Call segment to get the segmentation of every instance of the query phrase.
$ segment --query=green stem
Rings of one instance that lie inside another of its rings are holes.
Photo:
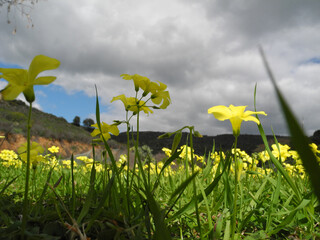
[[[192,175],[194,174],[194,164],[193,147],[193,127],[190,127],[190,143],[191,155],[191,159]],[[200,239],[204,239],[202,237],[201,230],[201,226],[199,214],[198,203],[197,198],[195,198],[195,207],[197,219],[198,229],[200,237]],[[196,183],[194,178],[193,181],[193,188],[194,196],[197,196],[196,187]]]
[[[27,161],[26,172],[25,185],[25,189],[23,205],[23,209],[22,228],[22,239],[24,238],[24,234],[26,229],[28,213],[28,208],[29,210],[28,203],[29,186],[30,166],[30,140],[31,122],[32,106],[32,102],[30,102],[29,107],[28,117],[27,128]]]
[[[129,219],[131,219],[130,208],[130,178],[129,180],[130,174],[129,176],[130,170],[130,124],[128,118],[128,111],[126,111],[126,118],[127,132],[126,130],[127,138],[127,174],[126,185],[127,199],[128,215]]]
[[[139,116],[140,116],[139,112],[139,108],[138,107],[137,120],[137,130],[136,143],[137,149],[135,150],[138,150],[139,142]]]
[[[236,153],[238,136],[236,134],[235,138],[234,147],[234,154],[235,172],[235,182],[234,197],[234,201],[233,206],[231,226],[232,226],[231,231],[232,235],[231,239],[234,239],[236,230],[237,205],[238,189],[238,166],[237,155]]]

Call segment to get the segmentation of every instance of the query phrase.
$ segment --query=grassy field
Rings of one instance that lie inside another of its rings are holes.
[[[186,126],[158,137],[163,138],[172,137],[172,146],[161,150],[167,155],[160,161],[156,161],[148,149],[139,147],[139,115],[165,109],[171,102],[167,86],[160,82],[153,82],[144,76],[123,74],[123,80],[133,80],[135,93],[135,97],[117,96],[110,101],[123,101],[126,119],[108,124],[100,120],[99,96],[96,89],[96,123],[92,126],[96,129],[91,133],[92,157],[80,156],[62,160],[59,156],[59,150],[55,145],[45,149],[37,143],[30,141],[32,130],[37,125],[32,123],[32,102],[34,101],[33,84],[47,84],[53,81],[53,77],[42,77],[38,79],[14,79],[14,84],[21,84],[15,90],[14,85],[8,85],[1,93],[4,100],[12,100],[22,91],[30,105],[26,115],[16,114],[25,121],[27,141],[16,152],[5,150],[0,151],[0,239],[155,239],[159,240],[182,239],[320,239],[320,211],[319,207],[320,191],[320,159],[318,146],[309,142],[277,87],[267,63],[262,53],[267,72],[274,85],[280,104],[288,125],[294,150],[277,142],[270,147],[258,116],[267,115],[262,111],[245,111],[246,106],[214,106],[207,111],[220,121],[228,120],[231,124],[234,137],[230,150],[220,151],[213,146],[205,155],[199,155],[194,150],[194,139],[203,137],[193,126]],[[244,120],[256,125],[265,146],[264,151],[248,154],[238,148],[241,124]],[[108,142],[112,135],[119,135],[118,125],[123,124],[127,127],[127,153],[115,159]],[[39,54],[32,62],[29,71],[42,70],[55,69],[60,65],[57,60]],[[6,70],[0,69],[3,78],[10,82],[19,70],[13,69]],[[183,131],[188,133],[186,144],[179,148]],[[132,138],[130,126],[134,120],[137,132]],[[97,155],[95,150],[98,143],[103,146],[104,151]]]
[[[215,151],[205,156],[194,155],[191,162],[191,148],[184,146],[172,155],[171,149],[163,149],[168,157],[157,163],[151,155],[144,156],[140,170],[139,163],[127,169],[127,158],[124,154],[116,163],[117,172],[112,166],[110,158],[103,155],[93,158],[79,157],[73,161],[59,159],[59,153],[50,148],[47,154],[41,154],[31,167],[31,182],[29,200],[30,207],[27,234],[34,239],[69,239],[76,236],[86,235],[92,239],[153,239],[157,227],[155,223],[156,219],[162,222],[164,228],[169,232],[172,239],[224,239],[230,231],[230,225],[233,206],[235,180],[234,151],[224,153]],[[286,179],[274,166],[267,152],[256,153],[250,156],[239,149],[235,153],[240,164],[237,206],[236,239],[310,239],[320,237],[318,226],[320,217],[317,199],[313,194],[308,180],[296,151],[290,150],[288,146],[279,145],[282,154],[278,153],[277,145],[273,145],[272,152],[277,159],[281,157],[283,166],[293,186]],[[0,152],[1,192],[1,239],[9,239],[20,232],[25,173],[25,165],[16,153],[4,150]],[[196,214],[196,204],[198,209]]]

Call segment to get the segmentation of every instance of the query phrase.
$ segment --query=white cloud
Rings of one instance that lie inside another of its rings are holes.
[[[320,34],[318,30],[320,26],[320,2],[291,0],[250,1],[193,1],[179,0],[149,1],[145,0],[133,1],[99,0],[89,1],[79,0],[38,2],[31,13],[35,27],[28,30],[26,20],[16,15],[17,35],[11,35],[12,26],[7,24],[4,16],[0,17],[0,40],[2,44],[0,51],[0,62],[16,63],[26,68],[33,57],[39,53],[60,59],[61,67],[54,74],[59,77],[54,84],[58,84],[71,93],[82,90],[89,96],[95,96],[94,83],[98,86],[102,107],[102,117],[107,123],[115,119],[124,119],[122,102],[109,104],[112,97],[124,93],[128,95],[134,95],[133,84],[120,78],[120,74],[125,73],[146,75],[152,80],[158,80],[167,84],[173,103],[165,110],[159,110],[148,117],[142,117],[142,130],[172,131],[186,125],[193,125],[203,134],[212,135],[231,132],[230,123],[220,122],[207,114],[207,109],[215,105],[248,105],[248,109],[253,110],[253,90],[257,82],[257,108],[268,113],[268,117],[260,117],[269,134],[271,124],[277,134],[287,134],[286,128],[271,84],[267,76],[257,49],[258,45],[262,45],[279,84],[299,119],[304,120],[304,127],[309,135],[320,128],[317,120],[320,114],[317,108],[319,87],[318,79],[320,65],[306,61],[320,56]],[[259,133],[253,123],[244,123],[241,132],[252,133]]]

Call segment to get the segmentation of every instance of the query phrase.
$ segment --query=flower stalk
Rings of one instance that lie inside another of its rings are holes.
[[[30,170],[30,163],[31,165],[30,156],[30,140],[31,124],[32,106],[32,102],[29,103],[29,108],[27,126],[27,162],[25,184],[25,188],[23,206],[23,212],[22,217],[23,215],[22,222],[22,236],[24,236],[25,231],[27,223],[28,215],[28,208],[29,210],[28,203],[29,186]]]

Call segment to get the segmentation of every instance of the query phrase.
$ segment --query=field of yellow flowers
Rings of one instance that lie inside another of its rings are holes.
[[[152,114],[154,110],[165,110],[171,103],[170,95],[165,84],[137,74],[132,75],[126,74],[120,75],[124,80],[133,81],[134,89],[133,98],[122,95],[114,97],[111,102],[120,100],[124,105],[125,119],[108,124],[100,120],[99,96],[96,88],[96,122],[92,136],[92,157],[81,156],[62,159],[58,153],[62,150],[55,146],[45,149],[39,144],[30,140],[32,105],[35,99],[34,84],[49,84],[56,79],[52,76],[37,76],[42,71],[56,69],[61,63],[57,60],[41,55],[36,56],[31,63],[29,69],[0,69],[0,77],[8,81],[8,85],[0,92],[3,100],[10,101],[23,93],[30,107],[27,123],[27,142],[16,151],[4,150],[0,151],[0,239],[164,239],[247,239],[320,239],[320,210],[319,206],[320,192],[320,158],[318,146],[308,142],[277,87],[262,51],[261,52],[267,71],[274,85],[292,136],[293,148],[278,143],[276,137],[273,145],[269,146],[258,115],[266,117],[266,112],[246,110],[246,106],[214,106],[207,111],[220,121],[230,121],[234,137],[233,147],[228,151],[219,151],[219,146],[213,145],[211,151],[199,156],[193,149],[193,139],[203,136],[192,126],[184,126],[176,131],[167,133],[158,138],[164,138],[173,136],[172,147],[162,149],[166,157],[159,162],[150,154],[142,154],[139,145],[139,114]],[[265,145],[265,150],[249,155],[237,147],[241,126],[245,122],[256,124]],[[124,124],[127,128],[127,153],[115,159],[108,142],[112,135],[119,135],[119,124]],[[132,120],[136,123],[137,135],[132,140],[130,135]],[[188,133],[188,142],[179,148],[183,131]],[[96,154],[95,149],[98,144],[104,148],[101,154]],[[134,142],[134,155],[130,154],[130,142]]]

